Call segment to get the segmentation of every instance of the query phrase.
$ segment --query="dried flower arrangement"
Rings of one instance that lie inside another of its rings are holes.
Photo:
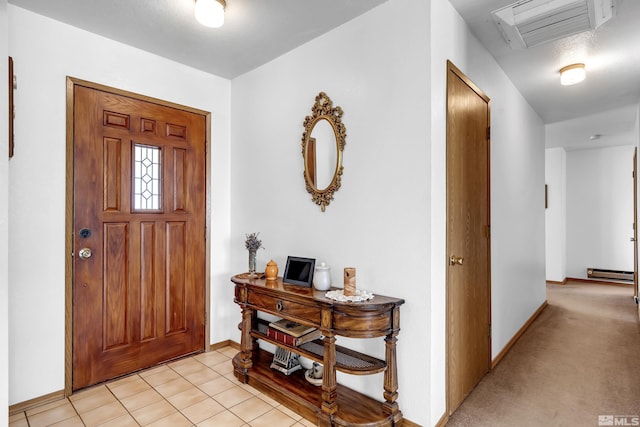
[[[262,242],[259,238],[258,240],[259,233],[246,234],[245,247],[247,250],[254,251],[262,247]]]

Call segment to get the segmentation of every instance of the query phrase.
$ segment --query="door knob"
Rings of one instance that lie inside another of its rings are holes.
[[[462,257],[458,257],[454,255],[451,255],[449,261],[449,265],[453,266],[458,265],[463,265],[464,258]]]
[[[78,254],[80,258],[81,259],[85,260],[90,258],[92,256],[92,252],[90,248],[83,248],[79,250]]]
[[[630,240],[631,242],[635,242],[637,240],[633,237],[631,237]]]

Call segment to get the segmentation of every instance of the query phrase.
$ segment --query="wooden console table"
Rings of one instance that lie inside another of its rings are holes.
[[[235,302],[240,305],[242,313],[241,332],[241,351],[233,358],[234,374],[239,380],[256,388],[320,426],[401,426],[403,418],[397,401],[398,393],[396,346],[399,329],[399,308],[405,301],[401,299],[376,295],[372,299],[362,302],[339,302],[325,297],[326,292],[304,287],[283,284],[281,279],[271,282],[261,279],[250,279],[234,276],[231,280],[235,285]],[[324,365],[323,387],[317,387],[304,380],[304,370],[297,371],[288,376],[269,367],[274,355],[258,347],[258,339],[283,347]],[[288,346],[267,337],[267,322],[257,317],[258,310],[300,323],[318,328],[322,331],[323,338],[295,347]],[[384,372],[383,402],[379,401],[336,383],[336,371],[358,375],[364,375]],[[385,361],[335,344],[337,336],[360,338],[385,337]]]

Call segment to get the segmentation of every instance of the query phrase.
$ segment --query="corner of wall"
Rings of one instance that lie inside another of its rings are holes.
[[[545,210],[545,236],[546,280],[556,282],[562,282],[566,276],[566,151],[560,147],[545,149],[545,177],[547,206]]]
[[[9,186],[8,173],[8,158],[6,152],[8,144],[8,108],[7,104],[8,96],[8,89],[6,83],[8,79],[8,73],[5,60],[8,56],[8,31],[7,0],[0,0],[0,57],[3,62],[0,68],[0,93],[0,202],[0,313],[2,313],[0,320],[0,420],[6,420],[8,416],[8,295],[8,190]]]

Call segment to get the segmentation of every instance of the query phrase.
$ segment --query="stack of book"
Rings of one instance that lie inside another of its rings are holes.
[[[267,336],[276,341],[295,347],[310,341],[312,341],[321,337],[321,331],[318,329],[284,319],[270,323],[267,329]]]

